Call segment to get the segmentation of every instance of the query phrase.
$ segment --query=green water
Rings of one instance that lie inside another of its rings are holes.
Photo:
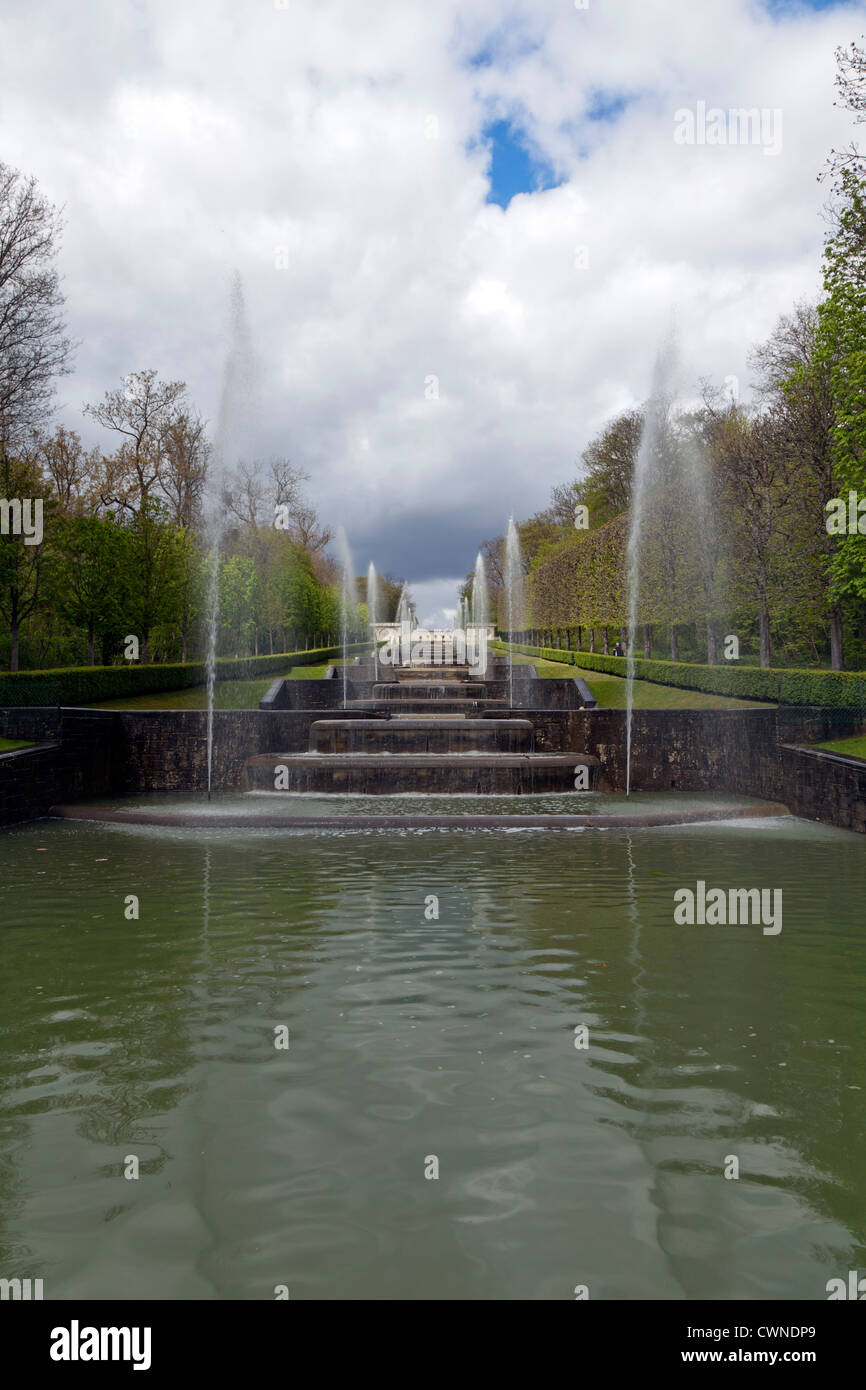
[[[0,838],[0,1277],[43,1277],[46,1298],[270,1299],[283,1283],[293,1299],[571,1299],[578,1283],[598,1299],[826,1298],[825,1281],[866,1265],[864,1159],[866,841],[791,819],[648,830],[568,833],[174,831],[53,822],[18,828]],[[766,937],[759,926],[687,927],[673,923],[673,892],[702,878],[710,885],[783,889],[783,931]],[[124,920],[124,898],[140,897],[140,920]],[[141,1160],[138,1181],[122,1176],[127,1154]],[[739,1181],[722,1176],[728,1154],[740,1158]],[[575,1026],[589,1025],[589,1050],[575,1049]],[[288,1052],[273,1047],[277,1025],[290,1028]],[[439,895],[439,921],[424,918],[429,895]],[[425,1179],[425,1161],[436,1155],[439,1179]]]

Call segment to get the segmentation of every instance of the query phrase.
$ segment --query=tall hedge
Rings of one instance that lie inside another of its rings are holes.
[[[742,699],[766,701],[778,704],[862,708],[866,693],[866,673],[820,670],[761,668],[732,665],[711,665],[656,660],[637,657],[634,662],[635,677],[646,681]],[[570,664],[586,669],[623,677],[627,675],[628,658],[577,651],[542,648],[514,643],[514,651],[542,659]]]
[[[205,662],[158,665],[154,664],[101,667],[74,667],[0,674],[0,707],[91,704],[99,701],[181,689],[204,684],[207,678]],[[311,650],[237,659],[223,658],[217,659],[217,680],[249,680],[285,672],[290,666],[324,664],[339,659],[343,651],[338,646]],[[348,651],[354,655],[366,650],[370,644],[361,642],[349,645]]]

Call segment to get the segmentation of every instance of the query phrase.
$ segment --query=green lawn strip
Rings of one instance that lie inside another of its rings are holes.
[[[642,681],[634,681],[634,704],[636,708],[670,708],[691,709],[767,707],[760,702],[741,700]],[[625,708],[627,681],[623,678],[589,670],[582,670],[569,664],[533,658],[515,654],[515,664],[534,664],[540,677],[564,677],[585,679],[597,701],[599,708]]]
[[[179,690],[160,692],[99,702],[84,707],[98,709],[135,711],[170,710],[203,710],[207,708],[207,686],[199,685]],[[221,681],[216,683],[214,708],[218,710],[233,710],[256,709],[278,675],[249,681]],[[283,674],[286,679],[319,679],[324,676],[326,664],[314,666],[297,666]],[[337,662],[328,664],[342,665]]]
[[[759,702],[745,701],[637,680],[634,685],[635,708],[670,708],[695,709],[761,707]],[[86,707],[116,710],[202,710],[207,708],[207,686],[201,685],[180,690],[161,692],[100,702]],[[250,681],[220,681],[215,688],[215,708],[219,710],[256,709],[276,676]],[[593,671],[583,673],[601,708],[624,708],[626,701],[626,682],[623,678]],[[536,659],[515,653],[515,664],[534,664],[540,677],[560,677],[574,678],[582,672],[567,663]],[[325,674],[326,664],[312,666],[295,666],[285,674],[287,679],[321,679]]]
[[[855,736],[822,743],[812,746],[822,750],[866,760],[866,736]]]
[[[14,751],[18,749],[36,746],[32,741],[10,740],[11,739],[0,738],[0,753],[4,753]]]

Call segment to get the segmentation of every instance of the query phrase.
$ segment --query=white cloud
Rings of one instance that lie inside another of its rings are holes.
[[[0,20],[0,79],[5,159],[36,175],[48,195],[67,206],[63,262],[71,331],[82,340],[76,376],[62,384],[63,422],[92,431],[80,418],[80,402],[98,397],[123,371],[150,365],[185,379],[204,414],[217,417],[229,273],[240,269],[263,376],[251,454],[279,450],[310,471],[317,500],[330,523],[344,522],[356,554],[421,581],[469,570],[479,542],[502,529],[511,509],[524,515],[545,505],[551,484],[572,476],[581,449],[609,416],[645,394],[658,341],[675,313],[684,357],[697,377],[747,376],[746,353],[794,301],[819,290],[823,190],[814,179],[831,145],[846,144],[850,128],[833,103],[833,49],[859,34],[855,10],[801,11],[777,20],[746,0],[627,0],[577,11],[564,0],[477,0],[470,13],[455,0],[432,5],[296,0],[286,9],[220,0],[158,0],[129,6],[98,0],[85,7],[17,0]],[[506,211],[486,202],[486,151],[476,142],[487,119],[517,113],[564,183],[544,193],[516,197]],[[673,141],[674,111],[696,103],[781,108],[784,146],[775,159],[754,147],[682,147]],[[587,119],[599,93],[632,98],[616,121]],[[451,579],[440,581],[432,612],[454,603]],[[467,60],[484,46],[492,61],[473,68]],[[440,379],[438,400],[424,394],[429,376]],[[586,246],[587,267],[576,265],[577,246]]]

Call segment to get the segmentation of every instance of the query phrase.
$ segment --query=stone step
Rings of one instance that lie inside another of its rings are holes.
[[[382,795],[409,792],[519,795],[546,792],[574,791],[578,769],[586,769],[587,790],[597,790],[599,777],[598,758],[575,752],[555,754],[428,756],[400,754],[380,755],[348,754],[333,756],[309,754],[273,754],[256,756],[245,763],[246,789],[273,792],[317,792],[362,795]]]
[[[453,697],[459,693],[459,698],[478,699],[486,697],[486,687],[483,683],[468,681],[427,681],[408,680],[404,681],[374,684],[372,694],[374,700],[401,702],[412,699],[422,701],[436,701],[447,696]]]
[[[477,678],[478,673],[473,671],[467,666],[455,666],[448,663],[429,667],[413,666],[380,668],[383,672],[387,671],[388,683],[424,683],[429,682],[454,684]]]
[[[375,699],[348,700],[346,708],[347,712],[357,714],[379,713],[381,717],[401,717],[405,714],[424,715],[435,713],[459,714],[469,717],[508,712],[508,699],[459,699],[456,692],[436,701],[404,698],[383,701]]]
[[[402,718],[352,720],[340,718],[316,720],[310,726],[310,752],[324,754],[376,753],[383,754],[410,753],[455,754],[479,752],[496,753],[530,753],[533,746],[534,726],[530,720],[524,719],[410,717]]]

